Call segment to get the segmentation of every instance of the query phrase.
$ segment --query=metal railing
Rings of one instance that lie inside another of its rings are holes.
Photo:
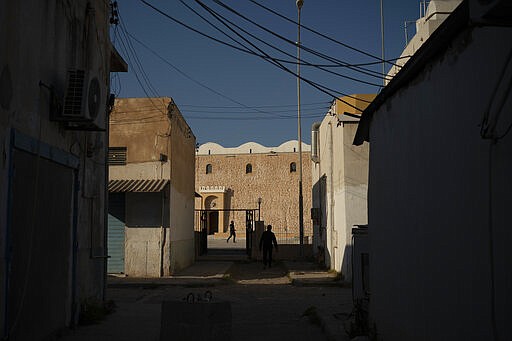
[[[300,244],[300,240],[299,227],[295,228],[281,227],[273,226],[272,231],[276,236],[278,244]],[[306,224],[305,222],[304,227],[304,244],[312,244],[313,236],[313,228],[311,224]]]

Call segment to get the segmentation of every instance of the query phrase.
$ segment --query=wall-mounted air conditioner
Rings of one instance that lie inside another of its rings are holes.
[[[75,38],[82,54],[85,58],[77,62],[77,66],[67,70],[66,76],[62,109],[52,113],[52,120],[63,122],[65,128],[79,130],[105,130],[107,122],[107,112],[109,103],[108,80],[106,73],[108,69],[107,51],[108,41],[104,36],[104,32],[97,26],[94,7],[89,4],[86,9],[83,28],[84,37],[76,35]]]
[[[67,73],[63,106],[61,111],[52,117],[57,121],[66,122],[66,127],[71,129],[86,130],[105,130],[105,119],[107,108],[107,95],[106,86],[94,72],[78,69],[70,69]]]

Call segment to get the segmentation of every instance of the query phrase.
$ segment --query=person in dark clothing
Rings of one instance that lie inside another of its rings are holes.
[[[267,265],[267,263],[270,268],[272,264],[272,251],[274,246],[277,253],[278,249],[277,241],[275,235],[272,231],[272,226],[268,224],[267,230],[262,233],[260,240],[259,247],[260,251],[263,250],[263,257],[264,269]]]
[[[229,241],[229,240],[232,236],[233,238],[233,242],[236,243],[236,234],[235,230],[236,232],[234,225],[234,221],[232,220],[229,226],[230,230],[230,235],[227,240],[228,243]]]

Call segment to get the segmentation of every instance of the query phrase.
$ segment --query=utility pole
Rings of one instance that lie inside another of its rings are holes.
[[[298,110],[298,143],[299,165],[299,231],[300,255],[302,258],[304,255],[304,235],[303,212],[303,199],[302,176],[302,149],[301,126],[301,111],[300,88],[300,52],[301,48],[300,47],[301,43],[300,39],[301,17],[301,9],[303,4],[303,0],[296,0],[296,4],[298,11],[298,29],[297,52],[297,88]]]
[[[381,48],[382,66],[382,70],[383,86],[387,85],[386,84],[385,69],[385,50],[384,45],[385,47],[384,38],[384,19],[383,4],[383,0],[380,0],[380,5],[381,25]]]

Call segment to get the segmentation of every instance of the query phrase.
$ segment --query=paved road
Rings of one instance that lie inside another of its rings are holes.
[[[118,306],[117,311],[109,316],[100,324],[81,327],[63,337],[61,341],[79,341],[92,340],[96,341],[137,340],[158,341],[160,333],[161,301],[181,301],[190,293],[201,294],[208,290],[212,292],[213,301],[226,301],[231,303],[232,311],[232,340],[316,340],[347,340],[342,327],[343,320],[351,310],[351,290],[333,284],[331,274],[321,271],[311,264],[295,264],[296,268],[290,273],[290,265],[286,263],[277,263],[272,269],[263,269],[260,263],[252,262],[219,262],[207,261],[198,263],[173,278],[153,279],[112,278],[108,290],[108,297],[114,300]],[[326,282],[312,282],[307,285],[291,285],[293,279],[301,280],[309,274],[316,279],[321,279],[322,274],[331,278],[325,278]]]
[[[244,238],[236,238],[236,242],[237,243],[233,242],[233,238],[232,238],[227,242],[225,238],[215,238],[211,235],[209,236],[208,237],[208,248],[211,249],[236,249],[245,250],[246,246],[246,239]]]

